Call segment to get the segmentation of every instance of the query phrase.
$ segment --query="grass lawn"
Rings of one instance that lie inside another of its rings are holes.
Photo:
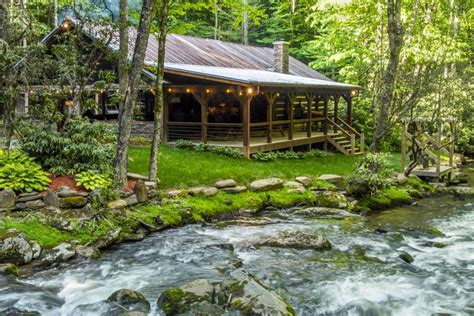
[[[230,178],[235,179],[238,183],[247,184],[254,180],[269,177],[279,177],[286,180],[293,179],[297,176],[317,176],[328,173],[336,174],[344,176],[350,174],[360,156],[353,157],[340,154],[329,154],[325,157],[311,158],[300,160],[284,160],[269,162],[262,162],[243,159],[237,159],[206,152],[198,152],[190,150],[178,149],[164,145],[160,147],[159,164],[159,177],[161,181],[161,188],[167,189],[174,188],[181,188],[204,185],[212,185],[216,180]],[[146,175],[148,170],[150,146],[132,146],[130,150],[130,156],[129,171]],[[397,171],[399,163],[399,154],[390,154],[390,161]]]

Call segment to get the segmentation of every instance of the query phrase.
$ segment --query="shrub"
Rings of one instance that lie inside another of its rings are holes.
[[[319,157],[323,157],[327,155],[326,152],[319,150],[316,149],[304,152],[286,151],[261,152],[253,154],[252,159],[259,161],[263,161],[265,162],[279,160],[290,160],[303,159]]]
[[[31,159],[28,163],[14,162],[7,163],[0,168],[0,188],[12,190],[18,192],[23,192],[42,191],[46,189],[51,180],[46,172],[41,169],[41,166],[35,163]]]
[[[227,147],[221,146],[217,146],[215,147],[210,147],[210,151],[217,154],[222,155],[233,158],[241,158],[244,156],[238,148]]]
[[[23,122],[20,126],[20,131],[23,136],[21,143],[21,147],[29,156],[33,157],[44,167],[50,172],[59,175],[69,175],[88,170],[96,170],[100,172],[107,173],[111,171],[115,154],[115,145],[116,135],[114,126],[106,123],[98,122],[92,122],[86,119],[80,118],[72,118],[67,121],[62,129],[58,131],[54,129],[52,125],[45,123],[41,123]]]
[[[86,190],[102,189],[106,189],[112,186],[112,182],[111,178],[107,175],[99,173],[95,171],[85,171],[75,175],[75,177],[77,184],[83,186]]]
[[[130,138],[130,144],[133,145],[140,145],[138,146],[145,145],[149,145],[151,142],[151,140],[147,138],[139,136],[137,137],[135,136]]]
[[[192,141],[180,139],[176,141],[176,148],[183,149],[194,149],[194,145]]]
[[[181,140],[176,140],[176,148],[190,150],[194,150],[200,152],[211,152],[216,154],[225,156],[233,158],[240,158],[244,156],[239,149],[230,147],[220,146],[211,146],[207,144],[203,144],[201,143],[196,145],[192,142],[188,140]]]
[[[369,153],[361,159],[357,165],[355,170],[349,178],[348,177],[349,190],[352,195],[357,197],[361,197],[374,194],[387,186],[386,178],[391,174],[392,170],[386,154],[373,154]]]

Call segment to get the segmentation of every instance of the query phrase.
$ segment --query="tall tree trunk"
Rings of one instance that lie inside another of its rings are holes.
[[[119,118],[119,129],[117,145],[117,150],[115,162],[115,179],[117,188],[127,188],[127,178],[128,156],[129,144],[131,133],[133,111],[135,106],[138,95],[141,76],[144,64],[144,60],[150,31],[151,23],[154,17],[156,0],[144,0],[142,6],[141,14],[134,48],[134,52],[129,73],[128,82],[124,100],[123,110]]]
[[[3,132],[3,136],[7,139],[9,139],[12,133],[11,114],[11,98],[7,94],[7,86],[8,74],[6,73],[9,65],[5,65],[6,67],[0,70],[0,95],[3,99],[3,126],[4,124]],[[10,40],[10,12],[11,0],[0,0],[0,54],[3,56],[7,56],[9,48]]]
[[[6,45],[8,42],[9,44],[9,40],[10,30],[9,28],[10,24],[10,0],[0,0],[0,41],[4,41]]]
[[[388,59],[388,63],[382,75],[381,84],[376,94],[374,102],[375,109],[378,110],[375,130],[372,143],[370,149],[374,152],[380,152],[384,137],[387,132],[388,122],[390,110],[392,104],[394,88],[399,64],[400,54],[403,44],[403,30],[401,22],[401,17],[400,13],[401,9],[401,0],[387,0],[387,13],[388,17],[387,26],[388,39],[389,43]]]
[[[149,181],[158,181],[158,164],[159,146],[161,142],[161,132],[164,119],[162,116],[164,104],[164,91],[163,86],[165,54],[165,49],[167,32],[168,16],[169,0],[162,0],[161,3],[159,31],[159,39],[158,37],[159,46],[157,60],[157,74],[155,86],[156,93],[155,93],[154,116],[154,131],[150,156],[149,175]]]
[[[244,45],[248,45],[249,41],[248,40],[248,12],[247,10],[248,0],[242,0],[243,9],[242,24],[242,42]]]
[[[214,39],[218,39],[218,29],[219,25],[218,16],[218,0],[214,0]]]

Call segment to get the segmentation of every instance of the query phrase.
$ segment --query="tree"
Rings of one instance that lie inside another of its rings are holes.
[[[381,144],[385,135],[388,131],[387,127],[389,118],[389,110],[393,101],[394,86],[398,72],[399,63],[403,42],[403,29],[401,19],[401,0],[387,0],[387,27],[389,46],[388,55],[388,63],[382,75],[380,87],[376,94],[374,102],[374,108],[378,110],[373,141],[371,145],[371,150],[375,152],[379,152],[381,148]]]
[[[144,59],[152,21],[155,14],[155,0],[144,0],[142,6],[138,28],[135,42],[134,51],[128,76],[127,88],[125,94],[123,107],[119,114],[119,129],[117,143],[117,149],[115,163],[115,175],[116,187],[123,189],[127,187],[127,178],[128,156],[129,145],[131,134],[132,117],[138,95],[141,76],[144,64]]]
[[[158,162],[159,146],[161,142],[161,133],[163,120],[162,111],[164,104],[164,91],[163,87],[165,52],[168,18],[169,0],[162,0],[160,8],[158,39],[159,46],[157,60],[157,67],[155,89],[154,123],[154,130],[151,150],[149,170],[149,180],[157,182],[158,178]]]

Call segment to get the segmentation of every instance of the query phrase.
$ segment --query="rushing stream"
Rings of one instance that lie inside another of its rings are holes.
[[[465,199],[444,197],[423,200],[418,205],[389,210],[370,217],[356,217],[340,220],[328,218],[313,218],[294,214],[291,210],[263,213],[258,218],[242,219],[208,225],[192,225],[155,234],[141,242],[124,244],[107,253],[98,261],[72,263],[57,269],[48,270],[18,282],[13,279],[0,279],[0,310],[13,306],[23,309],[40,311],[44,315],[71,315],[76,306],[106,299],[116,289],[127,288],[142,291],[153,305],[154,313],[158,314],[155,301],[163,290],[198,278],[221,279],[219,268],[242,259],[244,268],[254,274],[270,287],[276,290],[292,304],[300,315],[332,314],[367,315],[430,315],[438,313],[474,315],[474,198]],[[334,246],[333,250],[323,252],[252,246],[257,242],[284,230],[298,230],[327,236]],[[439,237],[417,228],[428,225],[435,227],[444,233],[445,237]],[[415,258],[411,265],[397,257],[402,250],[407,252]]]

